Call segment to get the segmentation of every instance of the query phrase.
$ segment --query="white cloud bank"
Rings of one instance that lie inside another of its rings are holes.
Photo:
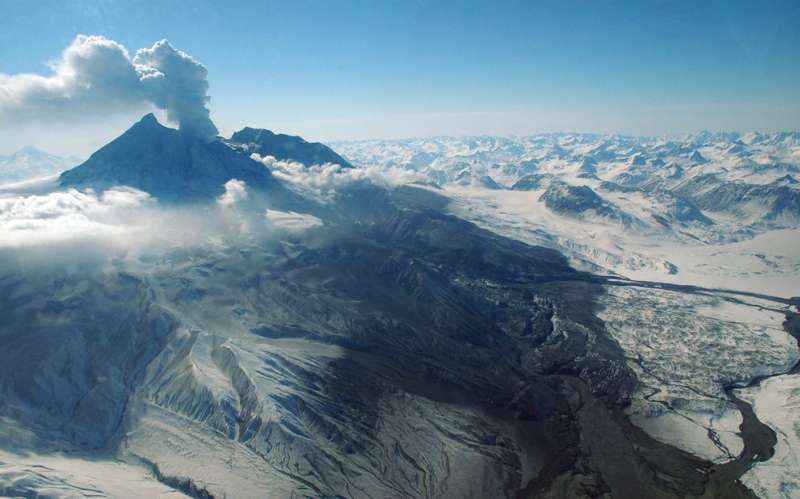
[[[322,221],[318,218],[312,215],[303,213],[299,213],[291,211],[286,212],[267,209],[265,215],[272,227],[285,230],[291,232],[297,232],[316,227],[322,225]]]
[[[51,120],[77,115],[104,115],[111,111],[129,110],[149,103],[160,109],[166,110],[168,119],[178,124],[182,130],[203,138],[213,138],[218,132],[209,116],[207,71],[204,66],[187,54],[174,48],[164,39],[150,47],[138,50],[132,59],[129,55],[127,49],[117,42],[101,36],[78,35],[62,53],[60,59],[50,65],[53,74],[46,76],[31,74],[0,74],[0,125],[17,123],[28,120]]]
[[[370,166],[355,168],[345,168],[340,165],[331,163],[308,166],[292,161],[282,161],[270,156],[262,156],[254,154],[250,157],[266,166],[275,177],[308,194],[313,194],[323,200],[329,197],[337,188],[354,182],[367,180],[379,185],[390,186],[407,184],[425,180],[424,176],[418,172],[400,167]]]
[[[147,193],[129,188],[115,188],[98,195],[91,191],[81,192],[73,189],[41,195],[36,195],[0,198],[0,248],[11,248],[44,245],[56,242],[67,242],[90,238],[114,239],[128,236],[142,228],[137,214],[143,208],[154,205],[154,201]]]
[[[224,184],[225,191],[218,199],[218,203],[223,206],[234,206],[243,202],[249,199],[246,183],[243,181],[236,179],[232,179]]]
[[[0,192],[0,249],[24,254],[32,250],[51,250],[49,258],[57,258],[59,248],[71,246],[84,249],[88,256],[100,252],[157,251],[178,247],[212,244],[216,246],[246,244],[282,231],[297,232],[321,225],[322,221],[308,214],[271,210],[249,195],[246,183],[240,180],[232,179],[225,184],[225,191],[215,203],[199,207],[162,206],[147,193],[128,187],[117,187],[98,193],[91,190],[81,191],[74,189],[33,194],[21,192]]]

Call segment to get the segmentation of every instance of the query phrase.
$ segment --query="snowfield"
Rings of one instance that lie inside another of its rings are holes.
[[[452,200],[450,211],[489,230],[533,244],[554,248],[564,253],[576,268],[622,276],[632,279],[742,290],[786,297],[795,296],[800,292],[796,283],[800,281],[800,228],[777,228],[758,233],[751,239],[729,242],[680,241],[667,234],[643,235],[600,220],[576,219],[550,212],[536,197],[540,192],[483,189],[479,187],[444,186],[443,190]]]
[[[159,482],[145,466],[137,466],[118,460],[99,460],[94,456],[80,456],[49,454],[44,455],[30,454],[20,455],[0,450],[0,497],[31,497],[31,492],[35,491],[35,497],[61,499],[99,497],[115,497],[122,498],[145,497],[172,499],[191,497]]]

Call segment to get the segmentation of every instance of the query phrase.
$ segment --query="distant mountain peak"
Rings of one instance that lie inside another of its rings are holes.
[[[637,153],[631,156],[628,161],[629,166],[642,166],[646,165],[646,159],[644,155]]]
[[[50,176],[61,172],[81,161],[73,157],[65,158],[49,153],[31,145],[26,145],[9,156],[0,156],[0,183],[15,182],[30,179]]]
[[[773,183],[781,185],[794,185],[800,183],[794,177],[788,174],[785,175],[775,180]]]
[[[14,153],[13,156],[20,156],[24,155],[29,156],[52,156],[51,154],[36,147],[31,145],[26,145]]]
[[[708,162],[708,161],[698,150],[694,150],[690,158],[692,161],[698,164],[704,164]]]

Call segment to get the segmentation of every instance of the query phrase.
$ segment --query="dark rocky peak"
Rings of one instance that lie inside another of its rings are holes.
[[[591,157],[585,157],[581,162],[578,171],[584,173],[590,173],[594,174],[597,173],[597,160]]]
[[[282,134],[276,134],[269,130],[246,127],[234,133],[227,142],[244,151],[249,155],[255,153],[261,156],[271,156],[283,161],[296,161],[306,166],[329,163],[337,164],[348,168],[352,166],[350,163],[326,145],[314,142],[308,142],[301,137]]]
[[[668,173],[667,178],[674,179],[678,179],[683,178],[685,172],[683,168],[679,165],[673,162],[671,162],[667,167],[667,171]]]
[[[629,158],[629,160],[628,164],[631,166],[643,166],[646,164],[646,160],[644,156],[640,154],[635,154]]]
[[[601,210],[605,205],[603,199],[598,195],[588,186],[573,186],[560,181],[553,181],[542,195],[540,199],[545,202],[546,206],[554,211],[561,213],[580,213],[590,209]]]
[[[788,174],[787,174],[775,180],[773,183],[779,185],[795,185],[799,183],[797,179],[796,179],[792,176]]]
[[[536,190],[547,187],[554,177],[549,174],[531,174],[523,177],[513,184],[511,188],[513,190],[521,190],[523,191]]]
[[[243,180],[252,189],[267,190],[277,187],[278,183],[264,166],[218,140],[207,142],[175,129],[164,127],[152,114],[148,114],[120,136],[91,155],[88,160],[74,168],[63,173],[59,180],[61,186],[102,190],[115,186],[130,186],[147,192],[161,200],[179,202],[213,198],[224,192],[224,184],[231,179]]]
[[[698,150],[694,150],[690,158],[690,160],[697,164],[704,164],[708,162],[708,161]]]

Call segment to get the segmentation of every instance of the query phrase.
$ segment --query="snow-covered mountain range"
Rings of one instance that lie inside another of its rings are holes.
[[[755,289],[768,293],[790,295],[798,293],[795,284],[800,278],[800,262],[796,248],[800,240],[800,133],[745,134],[704,132],[674,140],[578,134],[551,134],[522,138],[489,137],[347,142],[334,145],[356,165],[377,165],[388,170],[413,171],[417,182],[437,187],[453,198],[452,210],[484,227],[562,251],[583,268],[636,278]]]
[[[570,134],[517,138],[472,138],[353,142],[328,146],[249,127],[227,139],[189,136],[147,117],[57,180],[0,190],[0,495],[57,497],[621,497],[778,497],[800,491],[794,421],[800,334],[797,184],[800,138],[797,134],[699,134],[674,141]]]
[[[14,182],[55,175],[75,166],[80,163],[79,159],[72,157],[62,157],[53,155],[31,146],[27,146],[8,156],[0,156],[0,184]]]
[[[691,237],[696,230],[708,238],[731,236],[727,231],[717,235],[710,226],[726,223],[727,217],[736,217],[737,233],[748,235],[765,228],[796,227],[800,221],[800,133],[748,134],[715,134],[703,133],[676,140],[573,134],[556,134],[519,138],[500,137],[351,142],[334,145],[356,164],[413,169],[424,179],[436,185],[471,185],[494,189],[545,190],[554,179],[591,189],[595,196],[617,206],[639,223],[642,230],[670,230],[677,236]],[[592,206],[574,210],[576,216]]]

